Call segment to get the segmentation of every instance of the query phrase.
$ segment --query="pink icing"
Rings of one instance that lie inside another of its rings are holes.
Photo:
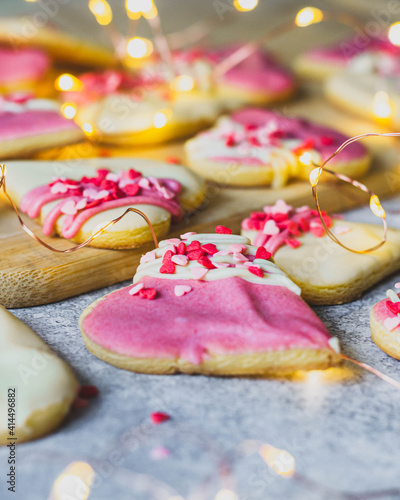
[[[6,84],[28,80],[37,80],[44,76],[48,69],[50,64],[49,59],[45,53],[39,50],[30,48],[17,50],[1,47],[0,48],[0,84]]]
[[[388,297],[373,306],[373,310],[375,317],[377,321],[383,324],[388,318],[393,319],[391,318],[396,318],[397,315],[388,308],[386,304],[391,303],[391,301]],[[395,330],[399,330],[400,326],[394,329]],[[400,296],[400,292],[396,295]]]
[[[34,110],[27,110],[20,113],[4,112],[0,112],[0,138],[3,140],[9,140],[42,134],[52,133],[65,130],[78,129],[78,127],[72,120],[68,120],[58,113],[54,111]]]
[[[193,364],[199,364],[210,355],[232,355],[298,348],[319,349],[329,349],[329,334],[324,325],[300,297],[284,287],[253,284],[237,277],[205,282],[190,280],[172,280],[146,277],[142,280],[147,288],[157,289],[157,300],[151,301],[129,295],[129,286],[112,293],[99,302],[83,321],[83,329],[86,335],[99,346],[121,355],[140,358],[181,358]],[[175,286],[191,286],[191,292],[180,297],[175,296]]]
[[[317,237],[322,237],[325,232],[317,211],[306,206],[295,209],[282,200],[278,200],[274,206],[265,206],[262,212],[252,212],[249,217],[243,220],[241,225],[244,230],[250,230],[257,231],[257,235],[253,242],[253,246],[262,246],[273,255],[284,245],[288,245],[294,248],[301,246],[301,242],[295,238],[307,232],[311,232]],[[324,212],[322,212],[326,226],[331,227],[332,223],[332,219]]]
[[[291,139],[303,140],[301,145],[293,150],[296,155],[310,149],[318,151],[324,160],[334,153],[339,146],[349,138],[344,135],[330,128],[315,124],[305,119],[286,117],[273,111],[257,108],[249,108],[233,113],[231,117],[233,121],[240,124],[245,128],[236,138],[234,133],[225,138],[227,146],[232,145],[243,144],[251,148],[269,147],[274,146],[279,148],[280,140]],[[365,156],[367,152],[365,146],[357,142],[348,146],[336,157],[332,159],[330,163],[350,161]],[[226,162],[226,157],[213,157],[212,160]],[[214,134],[213,130],[203,134]],[[254,158],[249,153],[247,159]],[[258,163],[252,161],[249,165]]]
[[[133,205],[147,204],[160,207],[170,212],[175,220],[179,220],[182,214],[177,198],[182,185],[172,179],[157,179],[152,177],[146,178],[140,173],[132,169],[115,174],[105,169],[97,170],[97,176],[92,178],[84,177],[79,181],[62,178],[57,178],[50,184],[33,189],[24,196],[20,204],[21,211],[33,218],[39,217],[42,207],[46,204],[61,200],[45,217],[43,223],[43,233],[50,236],[53,232],[55,224],[60,216],[65,215],[62,227],[62,236],[66,238],[73,238],[78,232],[84,223],[96,214],[110,209]]]

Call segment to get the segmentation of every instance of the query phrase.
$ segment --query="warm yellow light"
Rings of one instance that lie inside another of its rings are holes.
[[[57,479],[54,485],[51,497],[55,500],[62,500],[66,498],[72,498],[81,500],[85,500],[89,497],[91,485],[92,485],[94,477],[94,470],[90,465],[84,462],[75,462],[70,464]]]
[[[400,46],[400,22],[395,22],[397,23],[392,24],[389,29],[388,32],[388,38],[391,43],[396,46]]]
[[[392,110],[388,94],[384,91],[378,91],[375,95],[373,101],[373,111],[374,115],[378,118],[385,119],[390,117],[392,113]]]
[[[78,78],[71,74],[66,74],[61,75],[56,79],[55,84],[56,89],[62,91],[76,91],[81,90],[82,86],[82,83]]]
[[[299,162],[303,165],[307,166],[311,165],[313,159],[311,153],[307,152],[303,152],[299,158]]]
[[[188,75],[179,75],[172,80],[170,86],[172,90],[177,91],[189,91],[193,89],[195,84],[195,83],[192,77]]]
[[[158,14],[158,11],[155,5],[153,4],[152,8],[148,11],[147,12],[143,12],[143,16],[147,19],[151,19],[155,18]]]
[[[314,187],[318,184],[319,178],[321,174],[321,169],[318,167],[312,170],[309,175],[309,180],[313,188]]]
[[[234,7],[239,11],[250,11],[254,9],[258,4],[260,0],[234,0]]]
[[[73,119],[76,115],[77,111],[75,105],[74,105],[70,103],[66,103],[62,105],[61,110],[65,118],[69,119]]]
[[[153,1],[151,0],[126,0],[125,4],[128,16],[132,19],[139,19],[143,15],[145,18],[150,19],[154,18],[158,13]]]
[[[295,24],[300,27],[305,27],[318,22],[322,21],[323,17],[323,13],[320,9],[312,7],[307,7],[300,10],[297,14],[295,20]]]
[[[92,13],[95,17],[97,21],[100,25],[107,25],[111,23],[113,15],[112,14],[112,10],[110,6],[106,0],[89,0],[89,8]]]
[[[215,500],[237,500],[238,497],[237,496],[235,492],[229,489],[221,489],[217,494],[215,497]]]
[[[295,459],[288,451],[279,449],[272,446],[273,445],[265,444],[260,447],[259,452],[261,456],[268,466],[273,470],[279,474],[283,476],[290,477],[294,474],[295,468]]]
[[[373,195],[370,200],[370,208],[374,215],[381,218],[385,217],[385,211],[382,206],[378,197],[379,196]]]
[[[155,128],[162,128],[167,124],[168,118],[166,112],[162,111],[155,113],[153,120],[153,124]]]
[[[88,135],[90,135],[92,134],[94,130],[93,125],[87,122],[84,122],[82,126],[83,131]]]
[[[147,39],[138,37],[135,37],[128,41],[127,48],[127,54],[133,58],[139,59],[141,58],[148,57],[153,51],[153,45],[151,41]]]

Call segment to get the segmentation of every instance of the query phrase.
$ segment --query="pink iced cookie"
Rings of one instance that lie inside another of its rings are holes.
[[[388,298],[384,299],[373,306],[370,316],[371,332],[372,339],[377,345],[380,348],[389,355],[397,359],[400,359],[400,300],[398,292],[389,289],[387,293]],[[398,282],[396,285],[400,285]]]
[[[198,135],[188,141],[185,146],[189,166],[206,178],[219,183],[249,186],[270,184],[274,187],[279,187],[285,184],[293,177],[307,177],[311,167],[304,165],[311,162],[318,163],[328,158],[348,137],[333,129],[300,118],[288,117],[273,111],[257,108],[249,108],[235,112],[230,116],[222,117],[213,128]],[[353,143],[329,163],[337,171],[356,177],[365,173],[369,166],[370,158],[366,149],[361,143]]]
[[[29,88],[42,79],[46,74],[50,65],[48,56],[42,51],[30,48],[17,50],[0,46],[0,91],[7,92],[16,90]]]
[[[37,99],[29,98],[23,95],[14,94],[6,98],[0,96],[0,158],[21,157],[43,149],[71,144],[83,139],[84,135],[80,128],[72,121],[63,117],[60,112],[58,102],[46,99]]]
[[[135,287],[126,287],[100,299],[85,310],[80,321],[83,338],[89,350],[99,357],[119,367],[144,373],[200,373],[220,375],[263,374],[275,374],[302,369],[325,368],[339,361],[339,356],[331,346],[329,334],[324,325],[299,296],[300,291],[274,263],[268,260],[269,255],[259,251],[245,238],[228,234],[195,234],[174,243],[161,242],[159,248],[144,257],[134,278]],[[186,262],[175,263],[174,255],[187,256]],[[203,269],[201,274],[193,271]]]

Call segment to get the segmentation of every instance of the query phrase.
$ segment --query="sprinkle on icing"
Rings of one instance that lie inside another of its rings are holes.
[[[163,179],[152,177],[145,177],[139,172],[133,169],[114,173],[106,169],[98,169],[95,176],[91,177],[84,176],[79,181],[62,177],[57,178],[47,185],[38,187],[25,195],[21,202],[21,210],[33,219],[39,217],[42,207],[48,203],[60,201],[46,216],[43,223],[43,232],[47,235],[51,235],[57,220],[61,215],[65,215],[62,226],[62,237],[71,238],[75,236],[83,224],[92,216],[105,210],[129,205],[148,204],[160,207],[170,212],[175,221],[181,218],[181,210],[178,200],[178,195],[181,189],[180,183],[172,179]]]
[[[387,299],[388,300],[384,301],[386,308],[386,312],[388,315],[383,321],[384,327],[390,332],[394,330],[400,326],[400,299],[397,293],[394,290],[390,289],[386,293]],[[396,283],[395,286],[397,288],[398,283]]]
[[[265,206],[263,211],[253,212],[242,223],[242,229],[247,230],[258,231],[253,243],[258,247],[262,247],[269,253],[274,255],[279,248],[285,245],[295,248],[301,247],[301,242],[295,238],[307,232],[311,232],[314,236],[319,237],[324,236],[325,232],[317,211],[306,206],[295,209],[291,206],[286,204],[283,200],[279,200],[272,206]],[[332,225],[332,219],[323,211],[324,222],[329,229]]]

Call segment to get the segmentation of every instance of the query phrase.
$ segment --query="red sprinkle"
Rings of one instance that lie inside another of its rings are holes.
[[[184,255],[186,252],[186,244],[184,242],[180,242],[177,249],[177,253],[180,255]]]
[[[290,246],[292,248],[299,248],[297,247],[301,246],[301,242],[297,240],[293,239],[285,239],[284,241],[286,245]]]
[[[317,237],[321,237],[324,236],[325,232],[324,227],[323,228],[322,224],[319,224],[315,223],[317,224],[310,225],[310,231],[313,235]]]
[[[228,147],[230,147],[234,146],[235,142],[234,140],[234,136],[232,135],[230,135],[226,137],[225,145]]]
[[[264,276],[264,272],[260,269],[254,266],[249,266],[248,269],[249,272],[257,276],[262,278]]]
[[[310,226],[308,221],[306,219],[302,218],[301,218],[299,222],[300,227],[303,232],[305,232],[309,231]]]
[[[256,252],[255,259],[263,259],[268,260],[271,256],[272,254],[265,249],[265,248],[261,246],[262,247],[258,247]]]
[[[155,299],[157,295],[157,291],[153,288],[150,288],[146,289],[144,288],[140,290],[139,293],[140,298],[151,300]]]
[[[201,246],[200,242],[196,240],[193,240],[186,248],[187,252],[195,251],[196,250],[200,250]]]
[[[214,269],[215,267],[214,265],[208,257],[204,256],[202,256],[196,261],[200,264],[208,269]]]
[[[130,179],[132,179],[132,180],[142,176],[143,175],[139,172],[133,169],[129,169],[128,174]]]
[[[175,272],[175,264],[171,261],[165,261],[160,268],[160,273],[165,274],[174,274]],[[143,290],[142,288],[141,292]]]
[[[216,245],[211,243],[207,243],[209,244],[202,245],[201,248],[203,250],[207,253],[211,255],[213,255],[218,252]]]
[[[177,164],[181,163],[180,159],[177,157],[176,157],[170,156],[172,157],[167,157],[166,160],[168,163],[173,164]]]
[[[204,254],[205,253],[204,250],[200,249],[188,253],[187,255],[189,260],[197,260],[201,258]]]
[[[78,396],[73,403],[73,408],[78,410],[81,409],[85,408],[89,406],[89,402],[85,399],[79,398]]]
[[[168,250],[164,253],[163,257],[162,262],[165,263],[170,261],[174,254],[172,250]]]
[[[171,418],[167,413],[163,412],[154,412],[152,413],[151,414],[151,419],[153,423],[157,425],[169,420]]]
[[[221,225],[217,225],[215,229],[215,232],[218,234],[232,234],[232,230]]]
[[[321,144],[324,145],[329,145],[333,144],[334,141],[332,137],[328,136],[321,136],[320,139]]]
[[[78,392],[78,396],[81,398],[85,399],[89,399],[93,398],[97,396],[99,392],[97,387],[93,385],[81,385]]]
[[[386,304],[387,307],[392,313],[398,315],[396,314],[400,313],[400,302],[397,302],[387,301]]]
[[[137,184],[129,184],[124,187],[124,192],[130,196],[134,196],[139,192],[140,186]]]

